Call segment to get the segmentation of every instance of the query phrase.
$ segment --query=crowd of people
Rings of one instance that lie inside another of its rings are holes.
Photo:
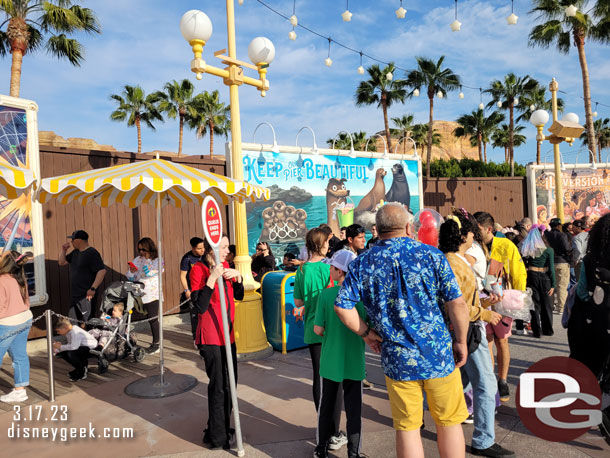
[[[463,457],[466,451],[462,423],[475,423],[470,452],[481,457],[511,457],[514,453],[495,442],[495,408],[510,399],[508,378],[513,317],[497,312],[508,291],[530,291],[534,306],[527,320],[515,320],[515,333],[539,339],[554,334],[553,314],[562,314],[562,324],[567,327],[571,357],[583,362],[597,376],[610,370],[610,214],[603,215],[592,227],[586,218],[562,225],[556,217],[546,226],[524,218],[512,227],[501,228],[490,213],[454,208],[439,227],[438,248],[415,241],[413,215],[401,204],[387,203],[378,210],[368,243],[365,228],[357,224],[342,228],[338,238],[325,223],[308,231],[301,253],[285,252],[281,268],[295,271],[294,300],[296,307],[304,307],[304,341],[308,345],[312,367],[312,398],[318,418],[315,457],[322,458],[346,445],[348,458],[361,457],[362,391],[366,382],[365,345],[380,354],[396,435],[397,456],[424,456],[420,430],[424,428],[423,411],[427,407],[436,425],[438,450],[442,457]],[[232,365],[237,381],[237,362],[234,332],[235,302],[244,298],[243,278],[233,263],[235,249],[223,234],[217,260],[208,242],[194,236],[179,266],[183,300],[190,303],[194,344],[203,359],[208,379],[208,418],[202,441],[211,448],[229,448],[235,431],[231,428],[231,400],[228,366]],[[74,320],[61,319],[54,328],[67,342],[54,344],[55,353],[75,367],[69,374],[72,381],[86,379],[89,351],[103,343],[108,334],[82,329],[106,272],[100,253],[88,244],[88,233],[77,229],[60,251],[59,265],[69,265],[72,296],[69,314]],[[29,362],[25,348],[31,320],[23,266],[32,256],[9,251],[0,258],[0,339],[0,359],[8,350],[15,369],[15,389],[0,398],[4,402],[24,402],[29,381]],[[153,240],[143,237],[137,244],[137,255],[129,264],[126,279],[144,283],[143,312],[149,315],[152,341],[147,353],[158,352],[159,269],[163,269]],[[259,282],[267,272],[278,269],[270,244],[260,241],[252,258],[252,274]],[[232,355],[229,362],[224,347],[220,294],[225,294]],[[117,303],[105,320],[119,320],[126,309]],[[347,418],[346,432],[339,430],[339,418],[344,407]]]

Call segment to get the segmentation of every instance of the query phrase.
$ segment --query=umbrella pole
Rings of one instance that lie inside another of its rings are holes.
[[[162,248],[162,230],[161,207],[161,195],[160,191],[157,195],[157,231],[158,263],[158,277],[159,299],[158,317],[159,329],[160,364],[160,385],[164,386],[164,351],[163,328],[163,299],[162,276],[163,267]]]

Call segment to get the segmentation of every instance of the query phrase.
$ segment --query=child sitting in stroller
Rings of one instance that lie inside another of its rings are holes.
[[[122,319],[125,307],[123,303],[115,303],[112,309],[111,315],[107,315],[101,318],[105,322],[103,328],[95,328],[90,330],[89,332],[98,342],[98,346],[104,347],[112,335],[114,328],[120,324]]]

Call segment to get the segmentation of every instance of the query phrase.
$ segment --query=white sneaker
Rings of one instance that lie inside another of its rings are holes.
[[[0,401],[7,403],[18,403],[25,402],[28,398],[27,393],[25,389],[19,390],[14,389],[9,393],[0,397]]]
[[[347,444],[348,440],[345,432],[341,431],[340,431],[337,435],[332,437],[329,441],[329,449],[332,450],[338,450],[343,446]]]
[[[529,334],[527,330],[525,329],[521,330],[516,330],[515,334],[518,335],[527,335]]]

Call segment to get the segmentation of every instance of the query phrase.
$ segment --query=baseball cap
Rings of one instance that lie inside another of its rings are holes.
[[[556,227],[561,225],[561,219],[556,217],[556,218],[551,219],[549,223],[550,227]]]
[[[339,250],[332,256],[330,264],[335,267],[343,271],[347,273],[349,264],[356,258],[356,255],[352,252],[348,250]]]
[[[80,239],[86,241],[88,241],[89,236],[88,233],[83,230],[76,230],[70,235],[66,237],[74,240],[75,239]]]
[[[577,220],[572,223],[573,225],[574,226],[583,229],[585,229],[586,225],[585,225],[584,221],[580,220]]]

